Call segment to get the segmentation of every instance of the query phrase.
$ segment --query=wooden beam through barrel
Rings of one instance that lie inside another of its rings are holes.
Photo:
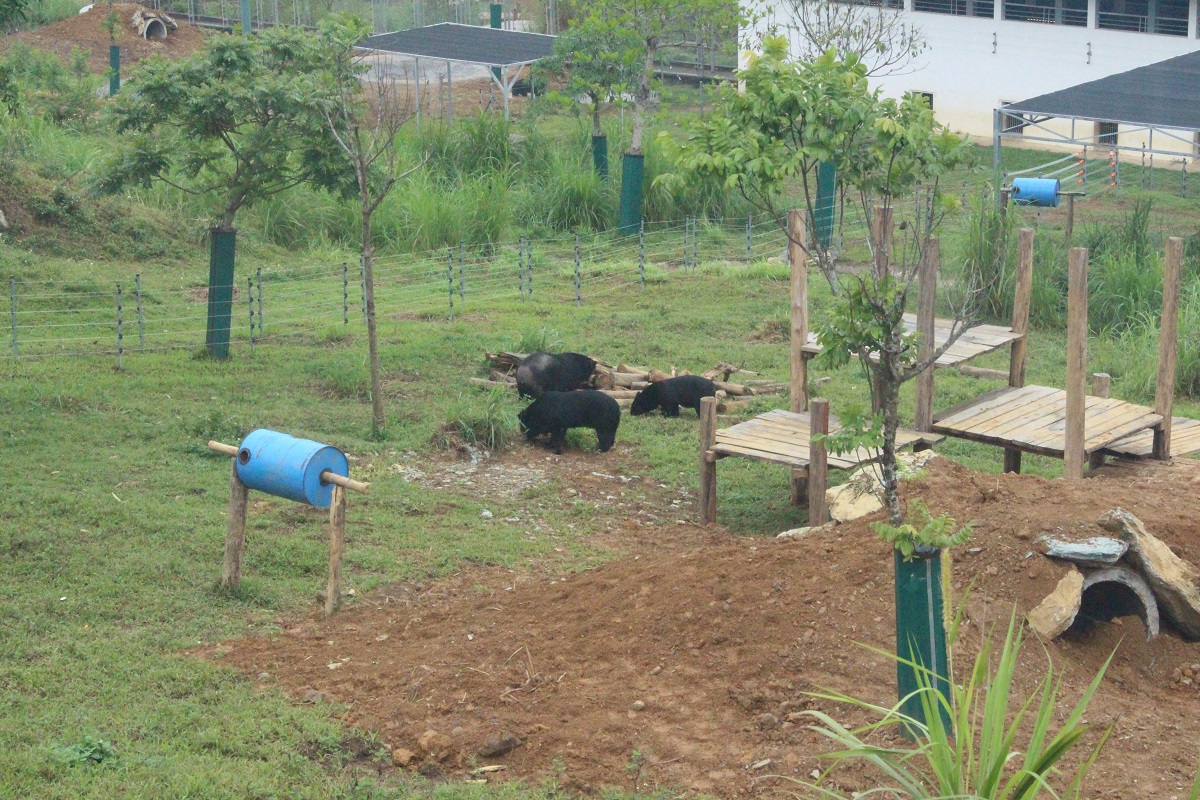
[[[236,589],[240,583],[245,543],[246,517],[249,487],[239,479],[237,467],[240,448],[210,440],[206,445],[211,450],[231,457],[230,497],[223,566],[219,583],[223,588]],[[321,484],[333,484],[329,526],[330,556],[324,611],[327,618],[335,611],[341,600],[341,571],[345,538],[346,490],[367,494],[371,485],[325,470],[320,475]]]

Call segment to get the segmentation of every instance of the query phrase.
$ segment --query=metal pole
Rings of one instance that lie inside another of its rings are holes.
[[[526,237],[525,242],[526,281],[526,289],[528,298],[532,300],[532,263],[531,240]]]
[[[639,270],[639,278],[642,290],[645,288],[645,220],[641,219],[639,229],[639,252],[638,254],[639,262],[638,266]]]
[[[117,347],[117,366],[118,370],[123,369],[123,336],[122,291],[121,286],[118,282],[116,285],[116,325]]]
[[[460,302],[465,301],[465,249],[464,244],[460,239],[459,258],[458,264],[459,268],[459,283],[458,287]]]
[[[137,307],[138,330],[139,338],[139,347],[144,350],[145,346],[143,304],[140,283],[140,273],[135,274],[135,287]]]
[[[994,202],[997,209],[1001,207],[1001,186],[1002,182],[1001,165],[1001,139],[1003,132],[1003,113],[998,109],[994,109],[993,114],[993,186]]]
[[[447,248],[448,262],[448,286],[449,308],[449,321],[454,322],[454,264],[453,249]]]
[[[752,234],[753,230],[752,215],[748,215],[746,225],[746,251],[747,259],[750,260],[753,258],[753,243]]]
[[[11,319],[12,343],[13,358],[19,358],[17,324],[17,304],[15,286],[15,277],[10,277],[10,297]]]
[[[248,291],[247,295],[248,299],[249,334],[251,351],[254,352],[255,342],[254,300],[253,279],[249,276],[247,277]]]
[[[575,237],[574,260],[574,275],[575,301],[577,305],[581,305],[581,290],[580,263],[580,237],[576,232]]]
[[[257,290],[258,322],[257,324],[260,338],[262,337],[264,330],[263,295],[263,284],[261,268],[257,268],[255,280]]]
[[[452,127],[454,120],[453,94],[452,73],[451,62],[447,59],[446,66],[448,104],[448,122]]]
[[[343,288],[343,321],[344,325],[348,325],[348,263],[344,261],[343,264],[342,276]]]
[[[519,237],[518,265],[519,271],[519,293],[522,300],[526,300],[525,287],[525,260],[524,237]]]

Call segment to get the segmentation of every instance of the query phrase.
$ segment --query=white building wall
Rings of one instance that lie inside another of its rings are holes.
[[[1015,102],[1143,66],[1200,49],[1196,33],[1197,0],[1191,0],[1190,36],[1184,37],[909,11],[897,12],[922,31],[930,47],[903,73],[874,80],[888,95],[899,96],[908,91],[932,92],[935,116],[951,129],[990,141],[993,133],[993,109],[1003,102]],[[788,14],[781,5],[758,22],[760,32],[773,22],[784,28]],[[1121,145],[1138,147],[1144,137],[1143,132],[1120,134]],[[1200,85],[1193,94],[1180,102],[1200,102]],[[1096,1],[1092,1],[1089,17],[1094,25]],[[1092,135],[1090,122],[1087,130],[1075,130],[1080,135]],[[997,15],[1001,14],[1002,0],[996,0]],[[1069,123],[1057,127],[1069,133]]]

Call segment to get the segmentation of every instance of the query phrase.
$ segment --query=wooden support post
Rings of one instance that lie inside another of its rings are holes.
[[[1175,390],[1175,373],[1177,354],[1178,307],[1181,284],[1181,269],[1183,242],[1181,238],[1172,237],[1167,240],[1164,264],[1164,282],[1160,326],[1158,368],[1155,403],[1156,412],[1163,417],[1163,423],[1153,431],[1153,458],[1160,460],[1169,460],[1171,445],[1173,402]]]
[[[932,358],[936,348],[934,339],[937,274],[940,260],[940,244],[938,238],[930,238],[927,242],[918,271],[918,297],[917,332],[921,338],[920,360],[924,362]],[[928,432],[932,427],[935,366],[931,364],[916,378],[915,395],[915,431]]]
[[[345,537],[346,491],[342,486],[334,484],[330,509],[329,538],[330,549],[329,572],[324,611],[326,617],[330,617],[341,603],[341,574]]]
[[[220,580],[221,587],[228,589],[236,589],[240,583],[243,555],[244,551],[248,492],[248,488],[238,477],[236,460],[231,460],[230,496],[228,507],[228,516],[224,558]]]
[[[789,213],[789,234],[788,251],[791,280],[790,382],[790,410],[796,414],[808,409],[807,382],[807,362],[802,349],[807,343],[809,330],[808,321],[807,255],[801,243],[806,241],[806,222],[802,210],[792,209]]]
[[[1013,341],[1010,350],[1009,386],[1015,388],[1024,387],[1028,348],[1027,344],[1028,326],[1032,294],[1034,242],[1034,229],[1022,228],[1019,233],[1019,250],[1015,286],[1012,327],[1013,332],[1021,334],[1020,338]],[[1021,468],[1021,451],[1013,448],[1005,448],[1004,472],[1019,473]]]
[[[792,467],[791,474],[790,501],[793,506],[808,506],[809,475],[809,471],[808,467]]]
[[[1109,398],[1111,387],[1111,376],[1106,373],[1093,373],[1092,378],[1091,390],[1090,394],[1094,397]],[[1088,465],[1090,470],[1097,469],[1105,465],[1105,457],[1102,451],[1096,451],[1089,456]]]
[[[810,416],[810,453],[808,475],[809,526],[818,526],[824,524],[828,518],[828,510],[826,500],[826,493],[828,486],[828,469],[826,444],[823,436],[829,432],[829,401],[824,398],[813,398]]]
[[[1086,366],[1088,312],[1087,280],[1088,266],[1088,250],[1084,248],[1071,248],[1069,260],[1068,293],[1068,331],[1066,393],[1066,418],[1064,460],[1064,477],[1068,479],[1082,478],[1084,473],[1086,432],[1085,428]]]
[[[715,454],[708,452],[715,442],[717,398],[713,397],[701,398],[700,411],[700,443],[699,454],[700,476],[700,505],[703,524],[707,525],[716,522],[716,459]]]

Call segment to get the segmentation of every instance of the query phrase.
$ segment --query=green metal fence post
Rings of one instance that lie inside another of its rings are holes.
[[[123,369],[123,315],[122,292],[121,284],[116,283],[116,327],[117,349],[117,370]]]
[[[619,231],[625,235],[632,235],[637,229],[642,216],[644,169],[644,156],[640,154],[627,154],[623,157],[619,220]]]
[[[140,283],[140,273],[136,273],[135,278],[136,306],[137,310],[138,331],[139,339],[139,348],[145,350],[144,318],[142,294]]]
[[[121,84],[120,73],[120,47],[115,44],[110,44],[109,48],[110,62],[109,95],[114,96],[119,93]]]
[[[595,171],[602,181],[607,181],[609,172],[609,167],[607,141],[606,135],[592,135],[592,148],[594,167]]]
[[[898,696],[902,703],[901,709],[904,714],[922,723],[926,722],[920,695],[914,694],[920,687],[918,672],[924,672],[923,682],[949,699],[950,691],[944,613],[943,589],[941,581],[941,549],[918,546],[912,560],[906,562],[898,549],[894,551],[897,656],[903,660],[897,662]],[[902,734],[911,739],[917,738],[917,731],[902,725]],[[950,721],[947,711],[940,706],[943,724],[949,729]],[[920,671],[904,660],[921,666]]]
[[[19,358],[18,341],[17,310],[17,300],[15,286],[15,277],[10,277],[9,285],[10,291],[10,309],[11,317],[12,349],[14,358]]]
[[[210,233],[210,269],[208,291],[208,313],[206,333],[206,346],[213,357],[221,360],[228,359],[232,310],[233,285],[236,243],[236,231],[211,228]]]

